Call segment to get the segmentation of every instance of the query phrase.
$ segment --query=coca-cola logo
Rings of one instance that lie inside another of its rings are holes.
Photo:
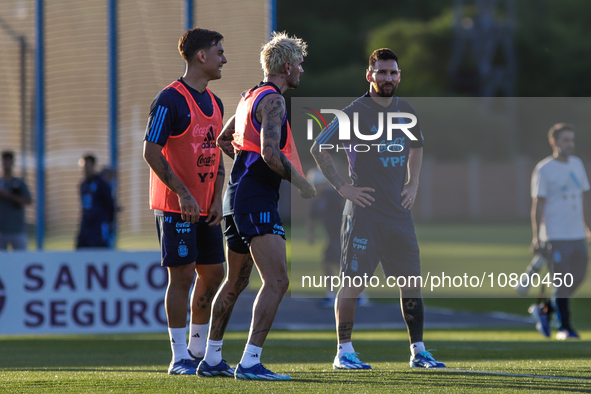
[[[215,166],[216,155],[215,153],[210,156],[207,156],[203,154],[200,155],[197,161],[197,166],[200,167],[206,167]]]
[[[205,136],[208,130],[208,126],[201,126],[198,124],[196,124],[193,129],[192,132],[193,137],[201,136]]]

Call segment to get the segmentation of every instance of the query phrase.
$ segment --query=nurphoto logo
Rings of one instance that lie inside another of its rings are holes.
[[[392,134],[393,130],[401,130],[410,140],[414,141],[419,140],[408,130],[417,125],[417,119],[414,114],[403,112],[377,112],[377,128],[372,128],[372,134],[363,134],[359,129],[359,116],[358,112],[353,112],[353,123],[344,111],[335,109],[320,109],[320,113],[308,107],[303,107],[307,110],[313,112],[304,112],[312,118],[307,120],[307,140],[313,140],[313,119],[319,125],[321,130],[328,129],[327,123],[321,114],[327,113],[334,114],[338,121],[339,130],[338,133],[340,141],[351,141],[351,122],[353,125],[353,131],[356,138],[363,141],[374,141],[381,138],[384,131],[384,118],[386,118],[386,140],[392,141]],[[403,119],[411,119],[407,124]]]

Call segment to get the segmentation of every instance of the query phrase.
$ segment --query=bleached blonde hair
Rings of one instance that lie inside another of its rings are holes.
[[[285,32],[273,32],[271,40],[262,47],[260,58],[261,65],[266,76],[271,75],[276,75],[280,74],[285,63],[288,62],[292,64],[296,64],[300,57],[305,57],[307,54],[307,43],[295,36],[291,37]]]

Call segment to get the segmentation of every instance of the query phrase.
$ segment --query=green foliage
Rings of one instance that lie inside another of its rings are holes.
[[[420,20],[429,20],[440,14],[443,8],[449,7],[450,2],[441,0],[403,1],[376,0],[369,3],[360,2],[356,0],[326,1],[302,0],[296,5],[282,1],[277,2],[277,17],[278,29],[303,38],[309,44],[309,53],[304,62],[305,73],[299,88],[291,94],[301,97],[325,97],[330,96],[357,97],[363,94],[368,88],[364,75],[369,54],[366,49],[367,42],[373,30],[396,19],[409,18]]]
[[[305,75],[300,78],[306,82],[302,82],[300,86],[297,90],[288,90],[284,96],[289,97],[295,96],[300,97],[358,97],[363,95],[368,89],[368,84],[365,78],[365,66],[360,64],[347,64],[329,71],[313,73],[307,74],[306,65],[304,62]]]
[[[374,50],[378,48],[387,47],[393,50],[399,58],[399,65],[402,70],[400,87],[397,94],[404,96],[445,96],[449,89],[448,66],[450,61],[453,36],[452,31],[453,17],[451,11],[446,11],[438,17],[428,21],[404,20],[395,20],[372,31],[366,46],[366,52],[368,56]]]
[[[576,0],[522,0],[516,2],[518,17],[516,36],[516,51],[518,55],[518,82],[517,91],[520,96],[537,96],[541,97],[554,96],[570,97],[587,96],[591,95],[591,79],[588,74],[591,69],[591,25],[588,20],[591,13],[591,2]]]
[[[368,55],[376,48],[389,47],[398,54],[402,71],[402,80],[397,94],[403,97],[445,97],[462,95],[453,89],[448,71],[455,38],[453,30],[453,2],[436,0],[408,1],[393,1],[379,0],[366,3],[351,0],[337,1],[322,1],[302,0],[296,7],[286,2],[278,1],[278,28],[303,37],[309,44],[309,54],[304,65],[306,72],[298,89],[287,94],[302,97],[360,97],[369,87],[364,78]],[[514,42],[517,67],[516,97],[591,97],[591,80],[588,76],[591,65],[591,25],[588,21],[591,10],[591,2],[576,0],[514,0],[516,23]],[[471,156],[480,156],[487,159],[500,160],[521,154],[540,159],[550,153],[545,134],[551,125],[560,121],[574,123],[578,130],[588,130],[591,125],[586,114],[588,102],[572,104],[573,110],[517,107],[510,120],[503,116],[496,120],[495,112],[477,110],[466,119],[471,132],[466,134],[466,128],[426,129],[426,146],[429,154],[441,159],[461,159]],[[590,133],[578,133],[578,155],[586,159],[591,153],[581,147],[589,146]],[[467,55],[460,68],[468,74],[475,72],[474,60]],[[468,15],[475,13],[473,2],[466,2]],[[443,124],[451,117],[442,113]],[[303,161],[310,160],[309,155],[303,155]],[[500,52],[495,59],[502,59]]]

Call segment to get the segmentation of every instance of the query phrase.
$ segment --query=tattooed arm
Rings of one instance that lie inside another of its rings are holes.
[[[291,163],[285,155],[280,151],[281,128],[283,119],[285,114],[285,101],[283,96],[279,94],[268,94],[259,102],[255,115],[262,125],[261,130],[261,156],[268,166],[275,172],[298,188],[303,198],[313,198],[316,194],[315,188],[303,177],[296,171]]]
[[[351,184],[346,184],[342,178],[339,175],[336,170],[330,153],[326,151],[322,151],[319,144],[316,140],[310,150],[316,162],[318,167],[329,182],[339,193],[343,197],[362,207],[369,205],[376,200],[367,192],[375,192],[374,188],[364,187],[356,187]]]
[[[187,188],[173,171],[167,160],[162,153],[163,146],[149,141],[144,141],[144,151],[143,155],[144,159],[161,181],[172,191],[178,196],[181,213],[181,218],[187,222],[195,223],[199,219],[200,211],[200,207]]]
[[[225,125],[222,131],[218,137],[216,143],[219,148],[228,156],[233,159],[235,154],[233,144],[232,146],[233,135],[235,131],[235,114]]]
[[[333,161],[330,153],[326,151],[320,151],[320,144],[315,140],[314,143],[310,151],[314,158],[316,162],[318,167],[329,182],[338,192],[345,184],[344,180],[340,176],[335,169]]]

